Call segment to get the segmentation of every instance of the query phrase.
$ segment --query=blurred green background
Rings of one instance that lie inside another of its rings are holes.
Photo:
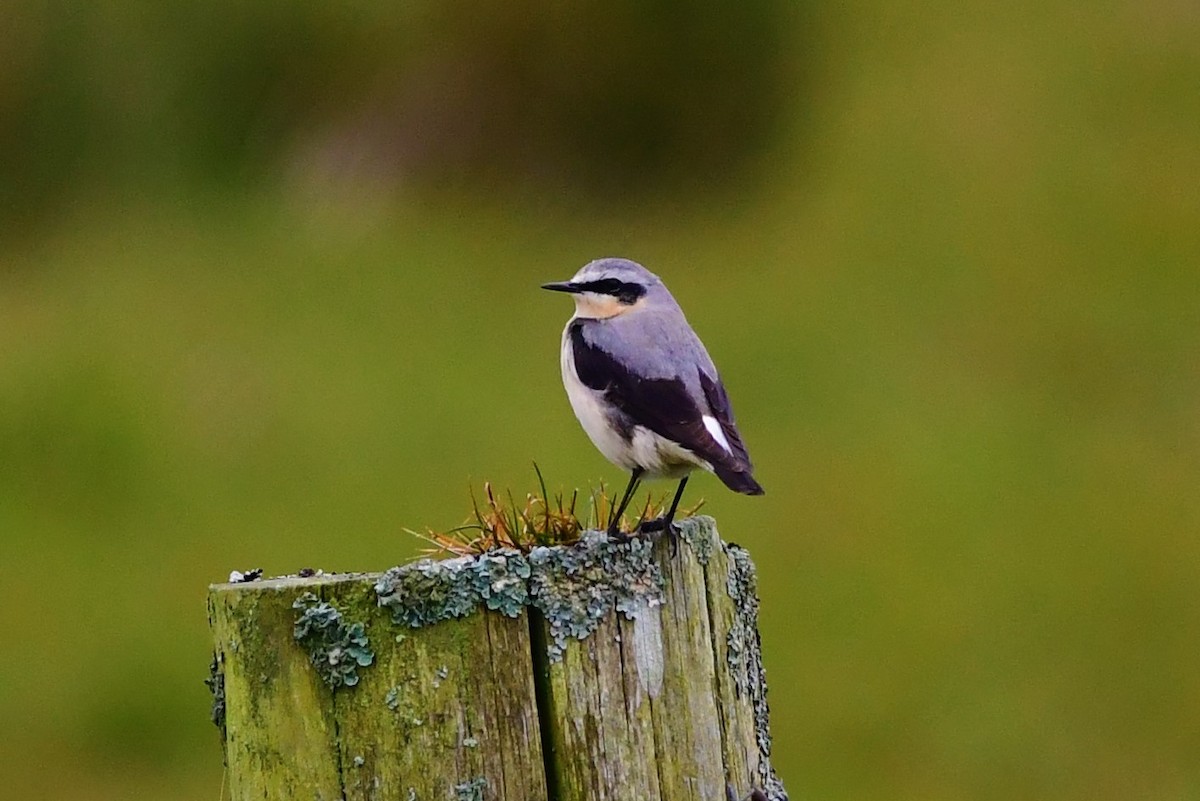
[[[535,458],[555,488],[624,480],[585,440],[560,388],[556,348],[570,304],[537,289],[603,254],[635,257],[666,278],[723,371],[767,496],[744,499],[705,476],[692,484],[724,531],[757,557],[777,768],[797,799],[1200,799],[1200,10],[1181,1],[969,5],[948,2],[839,4],[634,2],[318,3],[279,0],[94,4],[9,0],[0,32],[0,714],[5,798],[217,799],[221,784],[221,749],[208,717],[205,587],[234,569],[381,569],[411,557],[418,545],[400,529],[461,523],[471,482],[532,489]]]

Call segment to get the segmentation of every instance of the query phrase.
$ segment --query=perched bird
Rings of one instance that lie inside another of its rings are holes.
[[[731,490],[748,495],[763,495],[763,489],[754,479],[749,456],[735,423],[729,399],[711,358],[661,279],[633,261],[606,257],[586,264],[570,281],[544,284],[542,288],[573,294],[576,308],[563,333],[561,359],[563,380],[572,408],[589,438],[607,459],[632,474],[609,528],[609,535],[616,535],[618,522],[642,478],[680,478],[679,484],[668,513],[659,520],[642,522],[639,531],[672,530],[671,526],[690,472],[697,467],[714,472]]]

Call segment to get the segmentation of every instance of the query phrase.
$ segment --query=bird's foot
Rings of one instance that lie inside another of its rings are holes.
[[[634,534],[621,531],[619,527],[613,526],[607,530],[608,538],[612,541],[621,544],[628,542],[633,538]]]
[[[658,532],[662,532],[667,538],[671,548],[672,557],[677,553],[678,543],[680,532],[679,527],[671,520],[665,517],[661,517],[655,519],[643,521],[639,525],[636,531],[640,534],[646,534]]]
[[[658,518],[650,520],[645,520],[639,523],[637,530],[638,533],[643,534],[659,532],[663,530],[666,524],[665,518]]]

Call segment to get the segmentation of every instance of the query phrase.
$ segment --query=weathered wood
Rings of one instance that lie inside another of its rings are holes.
[[[375,587],[378,574],[216,585],[210,591],[210,606],[218,656],[224,675],[226,751],[231,799],[367,799],[481,801],[543,801],[547,798],[530,661],[529,629],[526,620],[480,610],[418,629],[394,625],[388,610],[379,607]],[[333,689],[323,684],[306,651],[294,641],[295,602],[309,592],[332,604],[346,621],[365,622],[374,663],[358,668],[359,680],[353,686]]]
[[[721,543],[711,518],[684,520],[678,546],[641,539],[619,544],[594,531],[579,546],[422,563],[377,574],[278,579],[212,586],[209,599],[219,681],[223,679],[226,750],[232,801],[247,799],[345,799],[352,801],[652,801],[726,801],[761,788],[772,801],[788,797],[771,769],[753,566],[743,549]]]
[[[225,748],[230,794],[233,799],[311,798],[323,801],[341,798],[341,772],[332,696],[313,670],[305,651],[291,646],[295,613],[291,605],[302,592],[320,588],[323,582],[279,579],[253,583],[253,592],[241,588],[252,585],[218,585],[209,593],[210,621],[215,636],[216,664],[223,675]]]
[[[755,567],[747,552],[738,546],[723,543],[713,527],[711,552],[701,546],[701,553],[709,552],[705,566],[705,577],[717,683],[717,705],[721,716],[723,749],[727,776],[731,784],[736,784],[738,777],[749,777],[749,786],[761,789],[771,798],[786,795],[770,763],[771,742],[766,694],[766,678],[763,666],[758,621],[759,602]]]
[[[727,783],[739,798],[760,787],[772,798],[787,797],[770,767],[765,697],[755,618],[757,606],[750,562],[731,582],[731,566],[739,549],[721,542],[711,518],[698,517],[681,522],[681,543],[675,552],[664,539],[656,544],[651,557],[663,576],[661,597],[649,596],[627,616],[609,615],[586,640],[568,642],[561,659],[547,659],[549,694],[541,713],[553,720],[549,748],[557,767],[558,779],[550,791],[559,800],[660,798],[683,801],[725,801]],[[753,702],[762,699],[761,711]]]

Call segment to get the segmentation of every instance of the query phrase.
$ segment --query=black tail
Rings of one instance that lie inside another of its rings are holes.
[[[765,491],[749,472],[736,471],[724,469],[717,467],[715,473],[723,482],[730,489],[739,493],[749,495],[763,495]]]

